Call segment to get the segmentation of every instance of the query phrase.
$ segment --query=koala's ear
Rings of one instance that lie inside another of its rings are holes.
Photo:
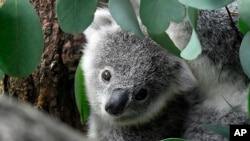
[[[196,87],[197,85],[197,79],[196,79],[188,65],[184,62],[181,62],[181,66],[180,68],[179,75],[175,78],[177,78],[177,83],[179,90],[179,91],[184,92],[189,91]]]
[[[108,9],[98,8],[95,13],[93,22],[92,23],[84,32],[85,35],[89,35],[93,33],[93,32],[97,32],[102,30],[105,29],[113,27],[113,28],[117,26],[116,22],[115,22],[110,13]]]

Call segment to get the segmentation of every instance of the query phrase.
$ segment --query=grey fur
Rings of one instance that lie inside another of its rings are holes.
[[[89,122],[89,137],[93,139],[104,141],[109,140],[113,141],[117,140],[126,141],[141,140],[145,141],[158,140],[170,137],[181,137],[196,141],[203,140],[226,140],[217,134],[198,128],[197,125],[204,124],[241,124],[247,122],[246,109],[246,99],[248,79],[243,73],[239,63],[238,50],[241,40],[241,36],[232,25],[232,23],[225,9],[213,11],[200,11],[197,31],[203,48],[203,53],[195,60],[186,62],[179,58],[170,54],[150,39],[145,32],[145,39],[139,39],[133,34],[128,32],[122,31],[112,18],[107,10],[98,9],[92,26],[85,31],[87,38],[87,43],[84,52],[82,67],[84,71],[87,96],[90,103],[91,111]],[[172,23],[168,32],[175,44],[181,48],[186,45],[191,33],[189,25],[185,22],[178,24]],[[113,91],[117,89],[126,89],[126,94],[129,100],[125,103],[121,104],[124,109],[119,109],[119,114],[115,115],[109,114],[109,110],[105,110],[105,106],[113,97]],[[142,88],[147,89],[149,95],[147,99],[141,102],[136,101],[134,97]],[[104,81],[101,77],[101,73],[105,70],[109,70],[112,74],[110,81]],[[235,114],[225,100],[238,109]],[[234,2],[230,7],[230,10],[237,10],[237,6]],[[238,20],[236,15],[233,20]]]
[[[203,48],[203,54],[197,59],[188,63],[198,81],[198,91],[195,100],[189,111],[185,127],[185,132],[183,137],[195,141],[222,141],[227,139],[215,133],[205,130],[199,126],[203,124],[211,124],[218,125],[247,124],[248,120],[246,110],[247,112],[247,93],[248,89],[247,86],[249,79],[244,74],[240,65],[239,56],[239,48],[242,38],[241,33],[236,31],[238,30],[237,25],[238,15],[231,15],[235,22],[233,24],[230,18],[225,8],[211,11],[200,11],[197,31]],[[237,12],[237,3],[235,2],[229,5],[229,10],[233,12]],[[232,25],[236,24],[236,28]],[[233,106],[233,109],[229,106]]]
[[[79,132],[74,130],[58,121],[48,116],[41,112],[39,112],[27,104],[22,103],[12,98],[7,97],[1,94],[0,97],[0,141],[87,141],[87,138]]]
[[[88,42],[84,51],[83,62],[82,66],[84,71],[87,94],[90,103],[91,113],[89,119],[89,134],[90,138],[105,141],[148,141],[164,139],[168,137],[179,137],[181,133],[180,130],[182,127],[186,114],[188,106],[183,96],[195,87],[196,82],[186,63],[179,58],[169,53],[149,38],[145,33],[145,39],[140,39],[133,34],[122,30],[114,21],[109,15],[108,10],[99,9],[95,15],[94,26],[99,22],[99,16],[106,17],[105,21],[110,20],[110,25],[99,23],[99,26],[91,27],[86,32]],[[111,98],[115,89],[126,89],[129,99],[126,103],[125,109],[118,115],[113,115],[105,111],[105,106]],[[142,101],[137,101],[135,97],[141,89],[146,89],[148,93],[148,97]],[[110,81],[102,81],[101,74],[103,70],[109,70],[112,74]]]
[[[211,131],[209,131],[201,127],[201,125],[220,125],[224,126],[235,125],[244,125],[248,124],[247,114],[246,112],[239,109],[235,110],[236,111],[231,111],[222,116],[220,112],[216,112],[212,109],[201,108],[201,105],[197,104],[190,109],[189,115],[186,121],[185,131],[184,138],[189,139],[193,141],[226,141],[227,139],[218,134],[215,133]]]
[[[242,35],[237,27],[238,19],[238,14],[231,14],[231,16],[234,21],[231,21],[229,16],[225,8],[222,8],[222,9],[210,11],[200,11],[198,27],[197,30],[199,34],[199,38],[203,48],[203,55],[205,55],[209,57],[215,64],[223,64],[225,70],[233,69],[233,71],[239,73],[243,73],[240,65],[239,58],[239,49],[242,38],[243,35]],[[237,8],[237,4],[235,1],[234,3],[228,6],[229,10],[233,13],[238,12]]]

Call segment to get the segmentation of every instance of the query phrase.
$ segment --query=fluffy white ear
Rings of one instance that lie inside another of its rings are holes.
[[[177,23],[171,22],[167,30],[166,31],[169,36],[176,46],[177,47],[181,50],[183,50],[185,48],[189,41],[191,36],[192,32],[191,26],[189,25],[188,18],[185,18],[183,22]]]
[[[101,31],[106,29],[113,28],[113,29],[118,26],[112,17],[108,9],[98,8],[95,13],[93,22],[92,23],[84,32],[85,35],[90,36],[94,33],[97,32],[101,32]]]

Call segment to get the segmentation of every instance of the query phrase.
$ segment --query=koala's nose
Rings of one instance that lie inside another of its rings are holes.
[[[118,89],[113,90],[112,94],[110,98],[106,104],[105,107],[105,109],[109,114],[114,115],[116,116],[121,114],[123,111],[124,110],[129,98],[128,91],[124,90],[126,89],[116,88]]]

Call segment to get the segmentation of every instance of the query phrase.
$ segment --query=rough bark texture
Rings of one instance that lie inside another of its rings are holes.
[[[47,112],[55,117],[60,119],[73,127],[83,131],[85,127],[80,124],[79,115],[76,106],[74,96],[74,74],[80,58],[81,54],[82,45],[84,41],[84,38],[83,34],[77,35],[72,35],[66,34],[61,31],[56,17],[55,10],[55,0],[29,0],[34,6],[39,16],[43,26],[44,39],[45,43],[44,50],[40,64],[33,74],[27,77],[23,78],[18,78],[14,77],[6,76],[2,82],[2,86],[0,87],[0,91],[4,91],[5,93],[16,97],[21,100],[26,101],[32,103],[36,107]]]

